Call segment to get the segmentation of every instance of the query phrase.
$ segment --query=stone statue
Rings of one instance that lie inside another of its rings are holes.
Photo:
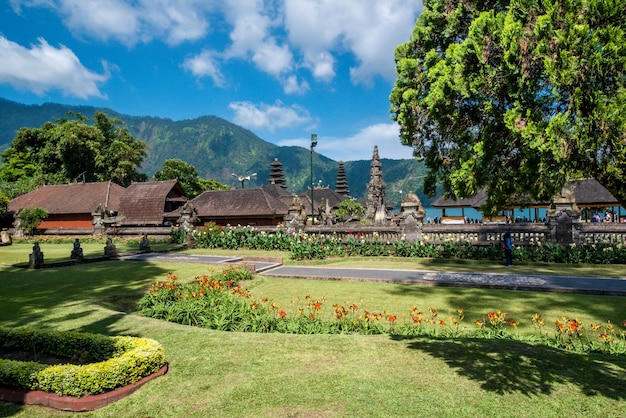
[[[117,257],[118,255],[116,247],[111,238],[112,237],[107,237],[106,244],[104,250],[104,255],[106,256],[113,257]]]
[[[150,245],[147,234],[144,234],[141,240],[140,245],[140,251],[147,251],[149,252],[151,250]]]
[[[83,254],[83,250],[80,245],[80,242],[78,238],[76,238],[73,245],[73,249],[70,258],[78,261],[82,261],[84,257]]]
[[[38,242],[35,242],[33,246],[33,251],[29,256],[29,267],[32,268],[39,268],[43,267],[44,263],[44,255],[41,251],[40,246]]]

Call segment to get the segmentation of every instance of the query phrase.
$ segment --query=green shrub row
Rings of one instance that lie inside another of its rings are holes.
[[[292,260],[322,259],[333,257],[358,256],[389,256],[406,257],[487,260],[503,260],[504,252],[499,243],[487,245],[474,245],[470,242],[450,241],[439,243],[398,241],[393,243],[367,239],[358,234],[349,236],[343,240],[333,234],[310,234],[302,233],[289,235],[283,229],[270,233],[256,230],[252,227],[230,227],[224,228],[209,222],[202,231],[186,231],[172,230],[172,237],[175,242],[184,243],[189,233],[197,248],[252,249],[289,251]],[[563,246],[552,244],[537,244],[525,246],[514,246],[513,257],[516,261],[563,263],[620,264],[626,263],[626,246],[619,244],[592,244]]]
[[[35,356],[51,355],[67,359],[68,364],[50,366],[32,361],[28,362],[0,359],[0,384],[34,390],[40,390],[66,396],[78,396],[101,394],[134,383],[146,376],[159,370],[165,363],[164,350],[158,342],[148,339],[123,336],[108,337],[95,334],[73,332],[43,331],[23,328],[13,329],[0,327],[0,348],[4,351],[23,351],[31,353]]]

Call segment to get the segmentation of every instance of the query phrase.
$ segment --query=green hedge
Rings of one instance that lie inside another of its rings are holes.
[[[146,376],[159,370],[165,363],[163,347],[155,340],[122,336],[108,337],[100,335],[74,332],[42,331],[24,328],[14,329],[0,327],[0,349],[4,351],[21,350],[38,355],[52,355],[68,359],[68,364],[50,366],[34,362],[24,362],[4,359],[0,359],[0,384],[34,390],[40,390],[66,396],[79,396],[99,394],[134,383]],[[81,365],[69,364],[71,361]]]

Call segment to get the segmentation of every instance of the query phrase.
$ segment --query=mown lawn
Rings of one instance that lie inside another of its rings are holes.
[[[8,262],[8,247],[0,247],[0,325],[79,330],[114,335],[134,335],[156,339],[163,344],[171,372],[149,383],[129,397],[107,407],[81,416],[108,417],[152,417],[261,416],[278,417],[403,416],[472,417],[476,416],[527,417],[593,416],[626,417],[626,358],[622,356],[582,355],[507,340],[402,338],[386,336],[249,334],[203,330],[144,318],[133,313],[133,303],[155,279],[162,279],[170,271],[185,279],[207,272],[206,266],[125,261],[111,261],[54,269],[31,270],[13,267]],[[466,326],[470,327],[475,317],[496,308],[509,312],[513,319],[529,322],[528,315],[540,310],[544,317],[579,316],[584,321],[621,323],[626,317],[626,298],[544,293],[407,286],[388,284],[279,279],[260,277],[248,283],[255,297],[270,297],[289,310],[292,299],[306,295],[325,296],[327,307],[350,300],[366,308],[399,312],[416,305],[425,310],[433,306],[443,313],[461,306],[466,310]],[[70,415],[40,407],[0,403],[0,416],[41,417]],[[10,256],[26,260],[30,246]],[[532,332],[532,327],[520,328],[520,332]],[[43,252],[56,252],[42,246]]]

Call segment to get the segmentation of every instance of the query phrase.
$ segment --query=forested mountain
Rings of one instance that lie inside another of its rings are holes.
[[[239,183],[231,173],[244,176],[257,172],[257,177],[246,183],[246,187],[258,187],[268,183],[270,165],[276,157],[282,164],[289,191],[300,192],[307,189],[310,182],[310,153],[308,148],[296,147],[279,147],[260,138],[249,130],[214,116],[203,116],[195,119],[178,121],[163,118],[130,116],[121,114],[113,110],[86,106],[72,106],[50,103],[39,105],[25,105],[0,98],[0,150],[6,149],[13,139],[17,130],[22,127],[39,127],[48,121],[54,121],[70,112],[77,112],[89,118],[97,111],[101,111],[112,117],[119,117],[124,121],[134,137],[148,143],[148,155],[143,164],[143,171],[150,177],[160,168],[166,159],[178,158],[195,166],[201,177],[240,187]],[[420,191],[425,167],[414,160],[400,160],[382,159],[383,178],[387,185],[387,200],[394,205],[399,203],[401,193],[416,192],[426,205],[429,201]],[[366,198],[371,160],[343,162],[351,195],[356,198]],[[339,163],[314,152],[313,162],[315,183],[334,188]]]

